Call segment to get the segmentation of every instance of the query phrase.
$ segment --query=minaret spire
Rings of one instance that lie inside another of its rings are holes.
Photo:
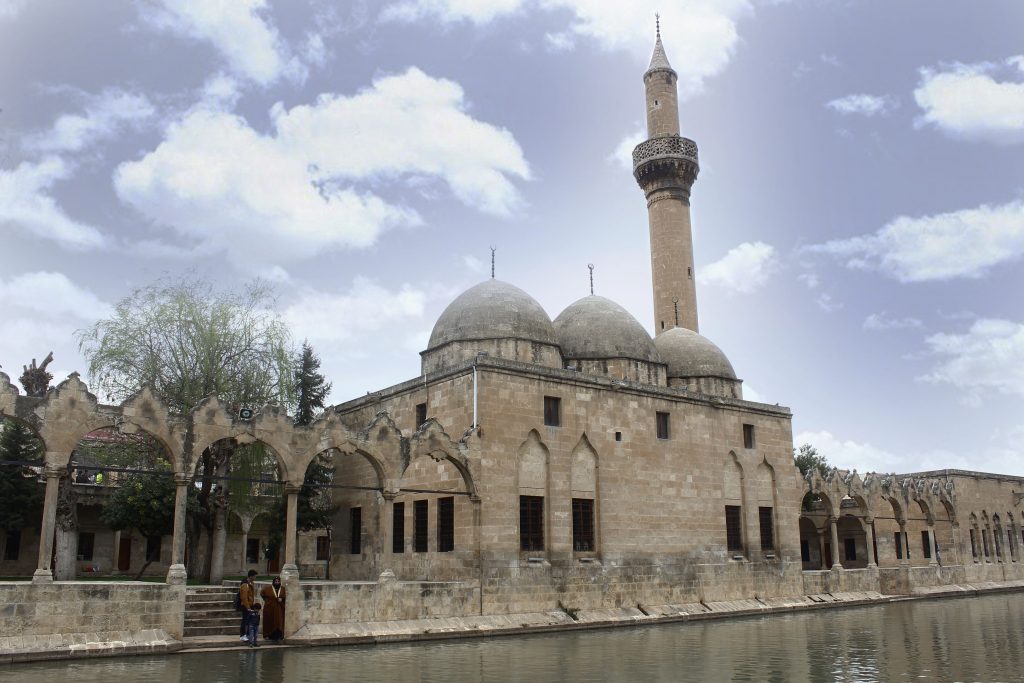
[[[634,175],[645,194],[648,203],[656,335],[677,325],[698,332],[698,325],[690,212],[690,192],[699,170],[696,142],[680,136],[677,83],[678,76],[669,63],[660,35],[660,16],[656,15],[656,40],[650,66],[644,75],[647,112],[648,139],[633,150]]]

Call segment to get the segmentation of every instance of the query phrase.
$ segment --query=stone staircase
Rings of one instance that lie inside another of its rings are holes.
[[[233,607],[234,596],[238,589],[230,586],[189,586],[186,595],[184,629],[184,638],[190,638],[212,636],[233,636],[237,641],[241,616]]]

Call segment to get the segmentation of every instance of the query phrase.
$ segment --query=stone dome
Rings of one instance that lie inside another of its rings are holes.
[[[654,339],[654,343],[663,361],[668,367],[668,378],[712,377],[733,380],[737,378],[731,363],[722,351],[711,341],[699,334],[688,329],[677,327],[662,332]]]
[[[540,304],[522,290],[510,284],[494,279],[490,279],[470,288],[457,297],[443,312],[436,322],[430,337],[428,349],[433,349],[451,342],[494,339],[517,339],[552,345],[557,345],[551,320]]]
[[[622,358],[657,363],[662,362],[654,343],[646,330],[631,314],[618,304],[603,297],[591,295],[574,302],[558,315],[553,324],[555,333],[565,359],[585,359],[589,360]]]

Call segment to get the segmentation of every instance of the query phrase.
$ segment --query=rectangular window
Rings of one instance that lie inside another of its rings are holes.
[[[988,530],[982,530],[982,538],[984,555],[987,559],[990,555],[988,534]]]
[[[162,536],[151,536],[146,538],[146,562],[160,562],[161,558]]]
[[[446,497],[437,499],[437,540],[438,552],[452,552],[454,549],[454,497]]]
[[[94,548],[94,543],[95,537],[93,532],[80,532],[78,536],[78,560],[89,561],[93,560]]]
[[[972,557],[976,559],[978,558],[976,535],[975,529],[971,528],[969,531],[971,547]]]
[[[540,496],[524,496],[520,495],[520,528],[521,550],[526,551],[544,551],[544,498]]]
[[[801,540],[801,562],[807,563],[811,561],[810,556],[810,551],[809,542],[806,540]]]
[[[316,537],[316,542],[315,561],[329,561],[330,557],[330,538],[325,535]]]
[[[417,430],[421,426],[427,421],[427,403],[421,403],[416,405],[415,409],[416,413],[416,426]]]
[[[418,500],[414,502],[413,512],[414,534],[414,552],[423,553],[428,551],[428,500]]]
[[[923,556],[926,560],[931,558],[931,553],[929,537],[929,532],[926,530],[922,530],[921,532],[922,546]]]
[[[774,550],[773,507],[759,507],[759,520],[761,540],[761,551]]]
[[[669,413],[665,412],[656,412],[656,420],[657,438],[659,439],[666,440],[670,438],[669,425]]]
[[[725,508],[725,514],[727,537],[727,550],[731,552],[743,552],[742,535],[741,506],[731,506],[727,505]]]
[[[544,396],[544,424],[547,426],[560,426],[560,398],[556,397]]]
[[[246,541],[246,563],[251,564],[257,564],[260,560],[260,540],[251,538]]]
[[[744,448],[749,449],[755,448],[755,432],[754,425],[748,424],[743,424],[743,432]]]
[[[902,537],[901,533],[897,531],[898,532],[894,532],[894,541],[897,559],[903,559],[903,548]]]
[[[572,498],[573,548],[575,552],[591,552],[595,550],[594,516],[594,499],[586,499]]]
[[[1001,551],[1000,536],[1000,531],[997,529],[993,534],[994,546],[995,554],[998,559],[1002,557]]]
[[[845,561],[850,561],[848,562],[856,561],[856,544],[855,539],[847,538],[844,541],[844,549]]]
[[[350,512],[350,554],[357,555],[361,554],[361,531],[362,527],[361,518],[361,507],[351,507]]]
[[[911,559],[911,555],[910,548],[908,532],[903,533],[904,546],[906,550],[906,557],[909,561]]]
[[[399,554],[404,553],[405,519],[404,502],[398,502],[393,504],[393,527],[392,531],[393,543],[392,552]]]
[[[18,560],[20,552],[21,531],[19,530],[7,532],[3,559],[6,561],[14,561]]]

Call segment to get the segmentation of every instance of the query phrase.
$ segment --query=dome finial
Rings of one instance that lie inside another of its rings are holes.
[[[590,286],[590,294],[594,296],[594,283],[593,274],[595,265],[591,263],[589,265],[588,263]]]
[[[495,256],[496,248],[492,246],[490,247],[491,253],[491,279],[495,279]]]
[[[655,14],[656,20],[656,38],[660,39],[660,15],[661,14],[657,13]]]
[[[675,327],[679,327],[679,317],[678,304],[679,300],[678,297],[674,297],[673,300],[674,311],[675,323]]]

